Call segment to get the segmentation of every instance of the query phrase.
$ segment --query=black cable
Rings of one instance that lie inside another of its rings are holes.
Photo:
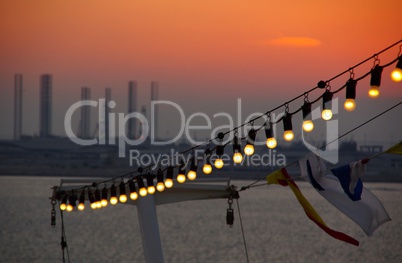
[[[61,239],[61,243],[60,243],[62,251],[62,257],[63,263],[65,263],[65,249],[67,253],[67,258],[69,263],[70,263],[70,259],[69,252],[68,248],[66,235],[65,231],[64,222],[63,212],[64,211],[60,210],[61,220],[61,230],[62,234]]]
[[[249,259],[247,246],[245,236],[242,220],[240,209],[238,198],[236,198],[236,201],[238,210],[239,218],[242,234],[243,240],[245,251],[247,262],[249,263]]]

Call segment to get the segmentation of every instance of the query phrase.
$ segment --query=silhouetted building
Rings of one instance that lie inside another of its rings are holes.
[[[43,137],[42,138],[51,136],[52,130],[51,131],[52,125],[52,75],[48,74],[43,74],[45,75],[41,75],[40,80],[40,137]]]
[[[110,134],[109,123],[109,119],[110,107],[109,103],[111,100],[111,88],[106,88],[105,91],[105,129],[104,131],[105,141],[106,144],[109,144]]]
[[[128,91],[128,114],[132,113],[136,111],[136,107],[137,87],[137,82],[135,81],[131,81],[129,82]],[[128,133],[127,137],[132,140],[136,139],[136,118],[130,118],[128,121]]]
[[[152,112],[152,106],[151,109],[151,120],[150,118],[151,124],[151,129],[150,133],[152,136],[152,131],[154,132],[153,137],[154,135],[154,140],[157,140],[158,136],[158,105],[156,104],[153,109],[154,109],[154,112]],[[159,87],[158,82],[154,81],[152,81],[151,84],[151,102],[154,101],[158,101],[158,93]]]
[[[14,83],[14,140],[19,140],[21,136],[22,128],[22,102],[23,82],[23,78],[22,74],[15,74]]]
[[[85,105],[81,106],[80,118],[79,127],[79,131],[78,136],[83,139],[89,139],[90,137],[90,107],[92,107],[88,105]],[[90,100],[90,88],[86,87],[82,87],[81,90],[81,101],[86,101]]]
[[[146,123],[142,123],[141,121],[139,129],[139,136],[143,137],[142,136],[143,131],[147,129],[149,127],[145,127]],[[147,117],[146,114],[146,107],[143,105],[141,109],[141,113],[145,118]]]

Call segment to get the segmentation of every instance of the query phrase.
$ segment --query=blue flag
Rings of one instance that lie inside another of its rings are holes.
[[[363,186],[362,182],[360,178],[352,178],[351,173],[352,172],[351,165],[348,164],[337,168],[331,169],[331,171],[338,179],[344,191],[348,196],[351,200],[356,201],[361,200],[361,196],[363,188]]]

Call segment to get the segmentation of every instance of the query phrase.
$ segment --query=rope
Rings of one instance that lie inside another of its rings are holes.
[[[63,263],[65,263],[65,249],[67,253],[67,255],[68,263],[70,263],[70,259],[69,252],[67,244],[67,240],[66,237],[64,223],[63,212],[61,209],[60,211],[62,227],[61,230],[62,234],[61,239],[61,243],[60,243],[62,251],[62,257]]]
[[[237,198],[236,201],[237,207],[238,209],[239,217],[241,228],[243,240],[245,251],[247,262],[248,263],[249,263],[249,259],[247,246],[245,236],[242,220],[240,208],[239,203]]]
[[[319,148],[321,149],[335,142],[354,131],[358,129],[376,119],[380,117],[386,113],[397,107],[402,104],[402,101],[400,101],[400,102],[382,112],[373,117],[361,124],[352,129],[326,144]],[[265,179],[266,176],[264,176],[264,178],[257,179],[257,180],[250,184],[246,186],[240,187],[242,188],[238,191],[243,191],[250,188],[251,187],[256,187],[268,184],[266,183],[253,186],[262,180]],[[285,168],[289,167],[297,163],[299,161],[295,161],[289,164],[284,167]]]

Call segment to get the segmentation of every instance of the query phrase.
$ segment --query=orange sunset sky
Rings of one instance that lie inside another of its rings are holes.
[[[112,97],[117,103],[116,112],[125,112],[127,105],[126,98],[128,80],[137,80],[139,85],[139,105],[149,105],[150,81],[157,80],[160,86],[160,99],[171,100],[179,104],[189,113],[201,111],[211,114],[219,111],[234,112],[237,98],[241,98],[245,112],[266,111],[294,97],[315,86],[319,80],[329,79],[402,38],[401,17],[402,1],[345,0],[329,1],[315,0],[295,1],[285,0],[281,1],[185,0],[158,1],[120,0],[115,1],[99,0],[66,1],[62,0],[2,0],[0,4],[0,117],[1,124],[0,138],[11,138],[13,130],[13,79],[15,73],[22,73],[24,77],[23,133],[32,135],[38,133],[39,111],[39,74],[49,73],[53,75],[53,130],[55,134],[64,135],[63,120],[67,107],[80,99],[80,87],[87,86],[91,87],[93,100],[103,97],[105,87],[112,87]],[[357,108],[355,112],[343,116],[349,116],[342,129],[354,128],[353,120],[365,120],[402,99],[402,83],[393,83],[388,79],[393,66],[384,70],[380,97],[376,100],[367,99],[368,77],[357,85]],[[387,127],[387,137],[402,138],[401,127],[393,127],[392,117],[401,115],[401,108],[360,133],[373,138],[379,131],[372,127]],[[382,65],[397,57],[399,45],[379,56]],[[356,76],[366,73],[374,65],[371,61],[356,69]],[[332,83],[333,88],[344,84],[349,76],[345,75]],[[168,129],[169,121],[162,117],[161,124]],[[343,91],[339,95],[343,104],[344,96]],[[298,108],[302,102],[297,102],[293,108]],[[313,93],[312,98],[321,94]]]

